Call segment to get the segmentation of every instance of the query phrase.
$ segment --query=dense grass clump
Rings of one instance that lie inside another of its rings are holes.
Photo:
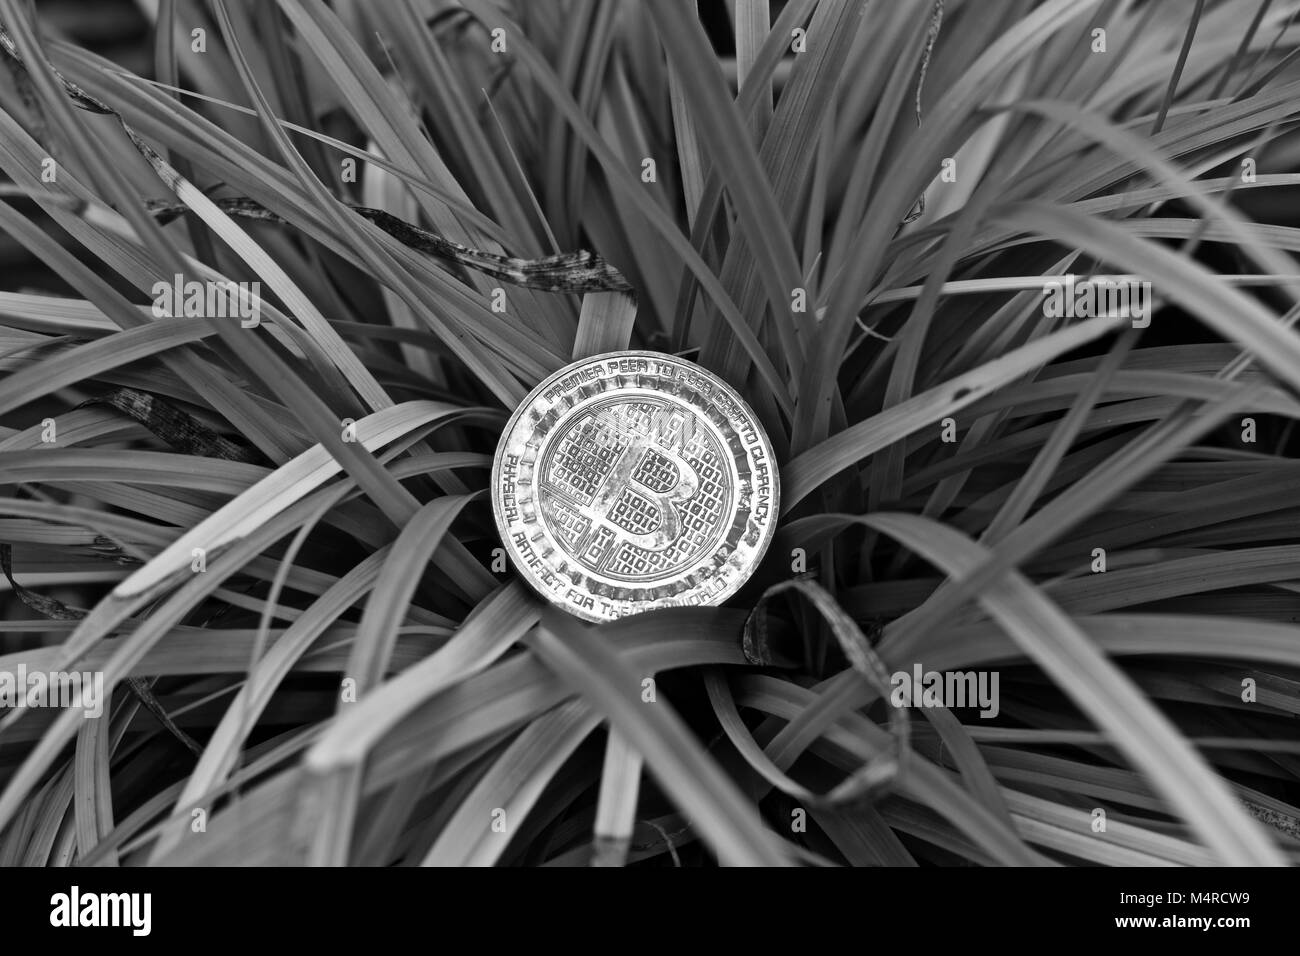
[[[0,231],[41,269],[14,269],[0,284],[0,603],[0,669],[102,673],[104,710],[13,707],[0,714],[0,862],[7,864],[1283,864],[1300,859],[1300,583],[1296,209],[1300,2],[741,0],[723,5],[603,0],[161,1],[150,29],[152,72],[126,69],[58,36],[19,0],[0,0]],[[733,383],[763,420],[781,463],[781,529],[753,583],[722,608],[666,609],[595,627],[552,611],[514,577],[501,556],[485,487],[504,421],[533,385],[574,358],[627,347],[683,354]],[[996,698],[898,707],[897,689],[926,674],[967,672]],[[176,308],[185,283],[243,283],[260,311]],[[1124,308],[1090,307],[1078,291],[1092,275],[1124,276]]]

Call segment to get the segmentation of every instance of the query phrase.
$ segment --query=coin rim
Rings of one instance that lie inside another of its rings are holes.
[[[509,544],[506,526],[497,494],[503,451],[516,423],[531,403],[555,381],[575,369],[611,358],[642,357],[675,362],[698,369],[725,392],[750,418],[760,439],[760,444],[771,465],[771,518],[755,549],[755,557],[746,574],[729,583],[713,600],[697,607],[717,607],[732,597],[750,580],[764,559],[776,532],[780,517],[781,488],[780,471],[767,431],[749,403],[728,383],[714,372],[695,362],[672,354],[645,350],[616,350],[591,355],[572,361],[539,382],[519,403],[507,421],[494,453],[489,492],[494,520],[502,546],[521,579],[547,603],[577,617],[597,624],[620,619],[587,612],[553,600],[551,595],[543,591]],[[656,608],[646,607],[621,617],[632,617]]]

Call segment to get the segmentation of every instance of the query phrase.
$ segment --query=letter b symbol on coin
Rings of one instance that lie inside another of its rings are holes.
[[[591,508],[592,514],[618,529],[619,539],[648,551],[662,551],[671,546],[681,534],[681,520],[675,505],[693,498],[699,490],[699,477],[689,463],[673,448],[653,435],[638,436],[633,439],[617,462]]]

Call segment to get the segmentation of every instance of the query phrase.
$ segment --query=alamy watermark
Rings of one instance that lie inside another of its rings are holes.
[[[611,406],[601,411],[597,417],[597,422],[587,427],[595,431],[620,436],[639,434],[664,447],[680,449],[690,447],[700,441],[704,441],[709,433],[707,425],[692,411],[678,407],[667,407],[641,402],[623,402]]]
[[[19,664],[15,671],[0,670],[0,709],[19,708],[67,708],[82,709],[85,717],[95,719],[102,715],[104,706],[104,676],[102,671],[54,671],[28,670],[25,664]]]
[[[51,898],[50,924],[54,927],[74,928],[81,927],[118,927],[131,929],[133,936],[150,936],[152,894],[148,892],[81,892],[79,885],[72,885],[68,893],[56,893]]]
[[[1151,320],[1151,282],[1124,275],[1100,275],[1078,276],[1067,274],[1045,281],[1043,288],[1043,311],[1045,316],[1056,318],[1090,318],[1100,316],[1128,317],[1132,319],[1132,328],[1147,329]]]
[[[152,310],[155,317],[238,318],[242,328],[254,328],[260,324],[261,302],[261,282],[209,281],[185,280],[184,275],[177,273],[171,282],[156,281],[150,290],[154,298]]]
[[[936,707],[957,708],[980,707],[980,718],[990,719],[996,717],[1000,711],[999,694],[999,673],[995,671],[923,671],[921,663],[915,663],[912,672],[898,671],[891,675],[891,704],[896,707]]]

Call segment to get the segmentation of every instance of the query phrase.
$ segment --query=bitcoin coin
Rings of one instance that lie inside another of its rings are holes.
[[[646,351],[623,351],[589,357],[559,370],[534,388],[511,417],[494,456],[491,491],[495,520],[506,551],[525,580],[547,600],[588,621],[605,621],[664,606],[717,605],[737,591],[761,560],[774,532],[779,509],[779,478],[770,443],[753,412],[732,388],[702,367],[674,356]]]

